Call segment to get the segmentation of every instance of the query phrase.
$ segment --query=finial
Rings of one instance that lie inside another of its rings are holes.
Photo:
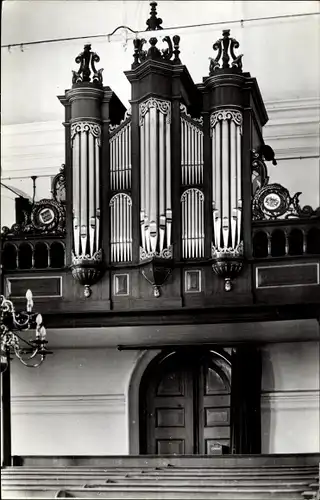
[[[100,61],[100,57],[95,53],[91,51],[91,44],[86,44],[82,53],[81,53],[76,57],[75,62],[80,65],[78,72],[72,71],[73,75],[72,82],[73,84],[78,83],[87,82],[91,82],[90,76],[93,72],[92,82],[96,82],[102,85],[102,73],[103,69],[96,70],[95,63]]]
[[[243,55],[236,56],[233,50],[239,48],[239,42],[233,38],[230,38],[230,29],[226,30],[223,30],[222,34],[223,38],[220,38],[213,46],[213,50],[219,50],[216,59],[210,58],[210,64],[209,71],[210,77],[218,70],[230,69],[230,55],[232,59],[231,68],[239,72],[242,72],[242,59]],[[222,67],[219,65],[222,59]]]
[[[163,23],[162,19],[157,17],[157,13],[156,9],[157,5],[157,2],[150,2],[151,9],[150,14],[150,18],[146,21],[147,27],[146,31],[151,31],[164,29],[160,26]]]

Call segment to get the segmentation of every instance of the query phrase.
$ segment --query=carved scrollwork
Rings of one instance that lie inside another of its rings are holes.
[[[79,71],[72,71],[73,76],[72,81],[73,84],[88,82],[89,84],[91,81],[91,73],[93,73],[92,82],[98,83],[102,86],[102,75],[103,69],[96,70],[95,63],[100,62],[100,57],[95,53],[91,51],[91,44],[86,44],[82,53],[81,53],[76,57],[75,62],[80,65]]]
[[[153,98],[150,98],[145,101],[139,104],[139,122],[140,126],[143,125],[145,115],[146,115],[150,108],[154,107],[160,112],[165,115],[166,115],[166,123],[171,123],[171,102]]]
[[[98,145],[100,146],[101,136],[101,129],[100,125],[94,122],[88,122],[78,121],[80,122],[73,123],[71,126],[71,140],[73,141],[74,138],[76,134],[88,132],[92,134],[97,140]]]
[[[59,173],[55,176],[52,182],[52,188],[51,192],[54,200],[60,203],[65,203],[66,199],[66,186],[65,169],[65,165],[63,164],[60,169]]]
[[[188,118],[194,122],[196,122],[203,126],[203,117],[198,118],[194,118],[187,112],[187,108],[184,104],[180,103],[180,113],[185,115]]]
[[[284,219],[294,218],[318,216],[318,211],[315,211],[309,206],[300,207],[299,198],[302,193],[298,192],[291,196],[288,190],[280,184],[275,183],[273,184],[267,184],[257,191],[256,192],[253,198],[253,204],[252,208],[253,214],[253,220],[262,220],[264,219],[275,220],[279,218],[286,218]]]
[[[140,247],[140,261],[142,261],[153,258],[172,259],[173,255],[172,245],[168,248],[164,248],[161,252],[148,252],[142,247]]]
[[[239,49],[239,42],[233,38],[230,38],[230,30],[223,30],[222,35],[224,36],[216,41],[213,45],[213,50],[218,50],[218,53],[215,59],[209,57],[210,61],[209,72],[210,76],[214,75],[216,71],[221,70],[230,69],[229,60],[230,62],[230,55],[232,59],[231,68],[234,68],[237,72],[242,72],[242,59],[243,55],[235,56],[234,49]]]
[[[236,110],[228,109],[224,109],[213,112],[210,117],[210,128],[213,129],[218,121],[225,120],[231,120],[235,122],[235,124],[241,127],[242,125],[242,113]]]
[[[269,180],[268,172],[267,167],[262,157],[256,150],[251,150],[252,158],[252,164],[251,162],[252,170],[252,174],[253,196],[257,190],[268,184]]]
[[[124,123],[130,119],[131,119],[132,111],[130,107],[128,110],[126,110],[124,117],[120,122],[118,125],[109,125],[109,132],[113,132],[119,128],[120,129]]]
[[[5,226],[1,229],[4,236],[16,236],[29,234],[30,235],[46,234],[63,236],[65,233],[65,223],[66,217],[64,205],[56,200],[48,199],[43,199],[38,202],[34,203],[30,213],[24,212],[24,221],[19,224],[17,223],[13,224],[11,228]]]
[[[144,45],[147,43],[145,39],[137,39],[133,40],[134,48],[134,61],[132,65],[132,70],[147,60],[155,60],[169,62],[173,64],[181,64],[181,61],[179,57],[180,51],[179,49],[180,37],[176,35],[172,39],[168,36],[165,36],[162,41],[166,43],[169,46],[167,48],[160,50],[157,48],[158,39],[154,37],[150,38],[149,42],[150,46],[148,50],[144,50]]]

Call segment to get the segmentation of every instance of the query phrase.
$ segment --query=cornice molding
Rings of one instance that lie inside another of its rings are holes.
[[[266,392],[262,393],[261,398],[261,410],[292,410],[296,409],[298,410],[319,409],[320,405],[320,390],[315,389],[313,390],[289,391],[284,391]]]
[[[319,113],[320,98],[315,96],[316,97],[307,98],[285,99],[281,100],[265,101],[265,105],[268,113],[284,111],[289,111],[297,109],[305,109],[318,110],[318,115]]]
[[[12,396],[12,411],[13,415],[54,414],[85,414],[108,413],[125,413],[125,394],[103,394],[101,395],[36,395],[38,396],[28,395]]]

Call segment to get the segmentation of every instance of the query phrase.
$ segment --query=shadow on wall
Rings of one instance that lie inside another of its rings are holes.
[[[261,450],[262,454],[272,453],[273,446],[272,443],[272,424],[271,401],[270,399],[263,396],[275,390],[275,381],[273,365],[270,353],[268,350],[262,350],[262,357],[263,377],[262,381],[261,404]]]

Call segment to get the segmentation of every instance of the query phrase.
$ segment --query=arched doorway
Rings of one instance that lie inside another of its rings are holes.
[[[159,353],[150,364],[142,377],[140,387],[140,450],[141,454],[165,455],[207,454],[230,453],[231,429],[230,425],[231,413],[231,360],[229,355],[224,349],[218,350],[186,348]]]

